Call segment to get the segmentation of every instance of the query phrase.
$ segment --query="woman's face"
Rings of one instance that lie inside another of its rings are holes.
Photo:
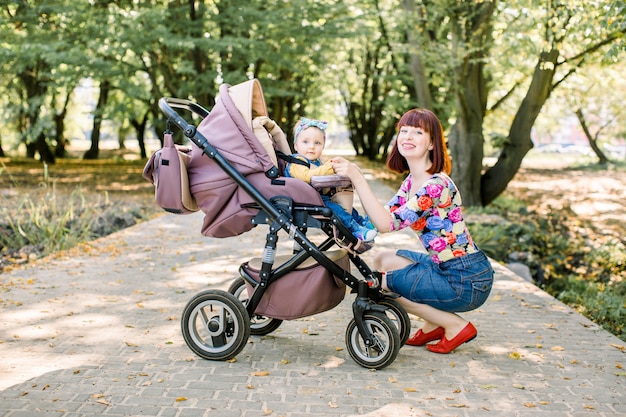
[[[432,148],[432,142],[430,134],[420,127],[403,126],[399,129],[396,141],[399,153],[406,159],[418,159],[428,157],[428,153]]]
[[[315,127],[310,127],[301,131],[295,141],[294,148],[297,153],[312,161],[319,159],[321,157],[324,146],[324,140],[325,142],[324,134],[321,130]]]

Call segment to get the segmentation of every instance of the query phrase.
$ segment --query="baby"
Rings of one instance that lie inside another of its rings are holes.
[[[294,131],[294,148],[296,152],[293,156],[308,163],[309,167],[295,163],[288,163],[285,170],[285,176],[301,179],[310,184],[312,176],[323,176],[335,174],[330,162],[324,163],[320,160],[325,144],[325,132],[328,122],[304,118],[301,118],[296,125]],[[338,203],[331,200],[331,196],[322,191],[322,199],[326,207],[330,208],[333,212],[352,233],[358,239],[365,242],[371,242],[377,236],[378,232],[367,218],[362,217],[354,208],[350,214]]]

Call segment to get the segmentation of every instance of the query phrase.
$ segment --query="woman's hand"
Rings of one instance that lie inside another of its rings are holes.
[[[336,174],[349,177],[353,182],[357,175],[362,175],[361,171],[356,164],[350,162],[342,157],[335,157],[330,161],[333,168]]]
[[[365,177],[357,165],[349,161],[342,157],[336,157],[331,159],[331,163],[336,174],[349,177],[360,199],[362,205],[372,222],[380,232],[388,232],[390,229],[390,223],[391,221],[389,213],[378,200],[369,185]]]

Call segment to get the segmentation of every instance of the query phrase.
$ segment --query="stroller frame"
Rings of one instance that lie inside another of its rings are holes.
[[[351,293],[357,293],[352,306],[353,318],[346,332],[346,341],[349,354],[360,365],[366,368],[381,369],[391,364],[409,335],[410,321],[406,311],[395,300],[399,295],[384,291],[380,287],[380,274],[372,270],[353,250],[346,251],[350,261],[364,278],[359,278],[335,263],[326,255],[325,251],[338,244],[335,236],[338,229],[344,244],[355,245],[358,241],[328,207],[322,206],[301,205],[296,203],[289,197],[278,196],[267,198],[256,189],[210,142],[193,124],[187,122],[175,109],[185,110],[204,119],[210,112],[194,102],[183,99],[164,97],[159,100],[159,107],[167,118],[168,124],[174,124],[209,158],[256,202],[248,207],[260,210],[252,220],[254,225],[264,224],[268,225],[258,282],[241,267],[239,271],[241,278],[233,282],[228,292],[214,289],[203,291],[192,298],[185,308],[181,324],[185,341],[192,351],[205,359],[218,360],[230,360],[243,350],[250,334],[263,335],[275,330],[283,320],[269,318],[269,323],[251,330],[251,319],[267,319],[254,313],[268,288],[274,283],[294,270],[308,259],[312,258],[351,289]],[[274,267],[279,231],[285,231],[294,242],[294,252],[288,261]],[[309,227],[323,230],[327,237],[319,246],[312,242],[306,234]],[[193,321],[200,320],[200,326],[211,335],[205,341],[195,332]],[[246,282],[254,288],[250,298],[244,296]],[[265,173],[268,178],[278,178],[279,172],[277,167],[275,173],[271,170]],[[207,306],[218,313],[209,317],[202,309]]]

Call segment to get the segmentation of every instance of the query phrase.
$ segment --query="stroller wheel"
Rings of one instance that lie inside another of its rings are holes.
[[[385,298],[377,302],[378,304],[387,308],[386,313],[388,317],[398,330],[401,346],[405,345],[410,335],[410,330],[411,326],[410,319],[406,311],[398,302],[391,298]]]
[[[189,348],[200,357],[211,360],[227,360],[232,358],[242,351],[246,344],[250,334],[249,318],[246,310],[239,300],[229,293],[221,290],[208,290],[197,294],[188,302],[183,311],[181,322],[181,328],[184,339]]]
[[[266,335],[274,331],[282,324],[283,320],[263,316],[255,314],[250,319],[250,331],[251,335],[261,336]],[[246,288],[244,279],[241,277],[237,277],[229,287],[228,292],[234,295],[245,307],[248,302],[248,294]]]
[[[353,360],[360,365],[366,368],[375,369],[382,369],[393,363],[398,354],[401,346],[397,328],[385,314],[378,312],[372,311],[364,314],[363,318],[365,325],[373,335],[374,343],[370,346],[366,346],[362,337],[360,334],[354,318],[350,322],[346,331],[346,343],[348,351]]]

